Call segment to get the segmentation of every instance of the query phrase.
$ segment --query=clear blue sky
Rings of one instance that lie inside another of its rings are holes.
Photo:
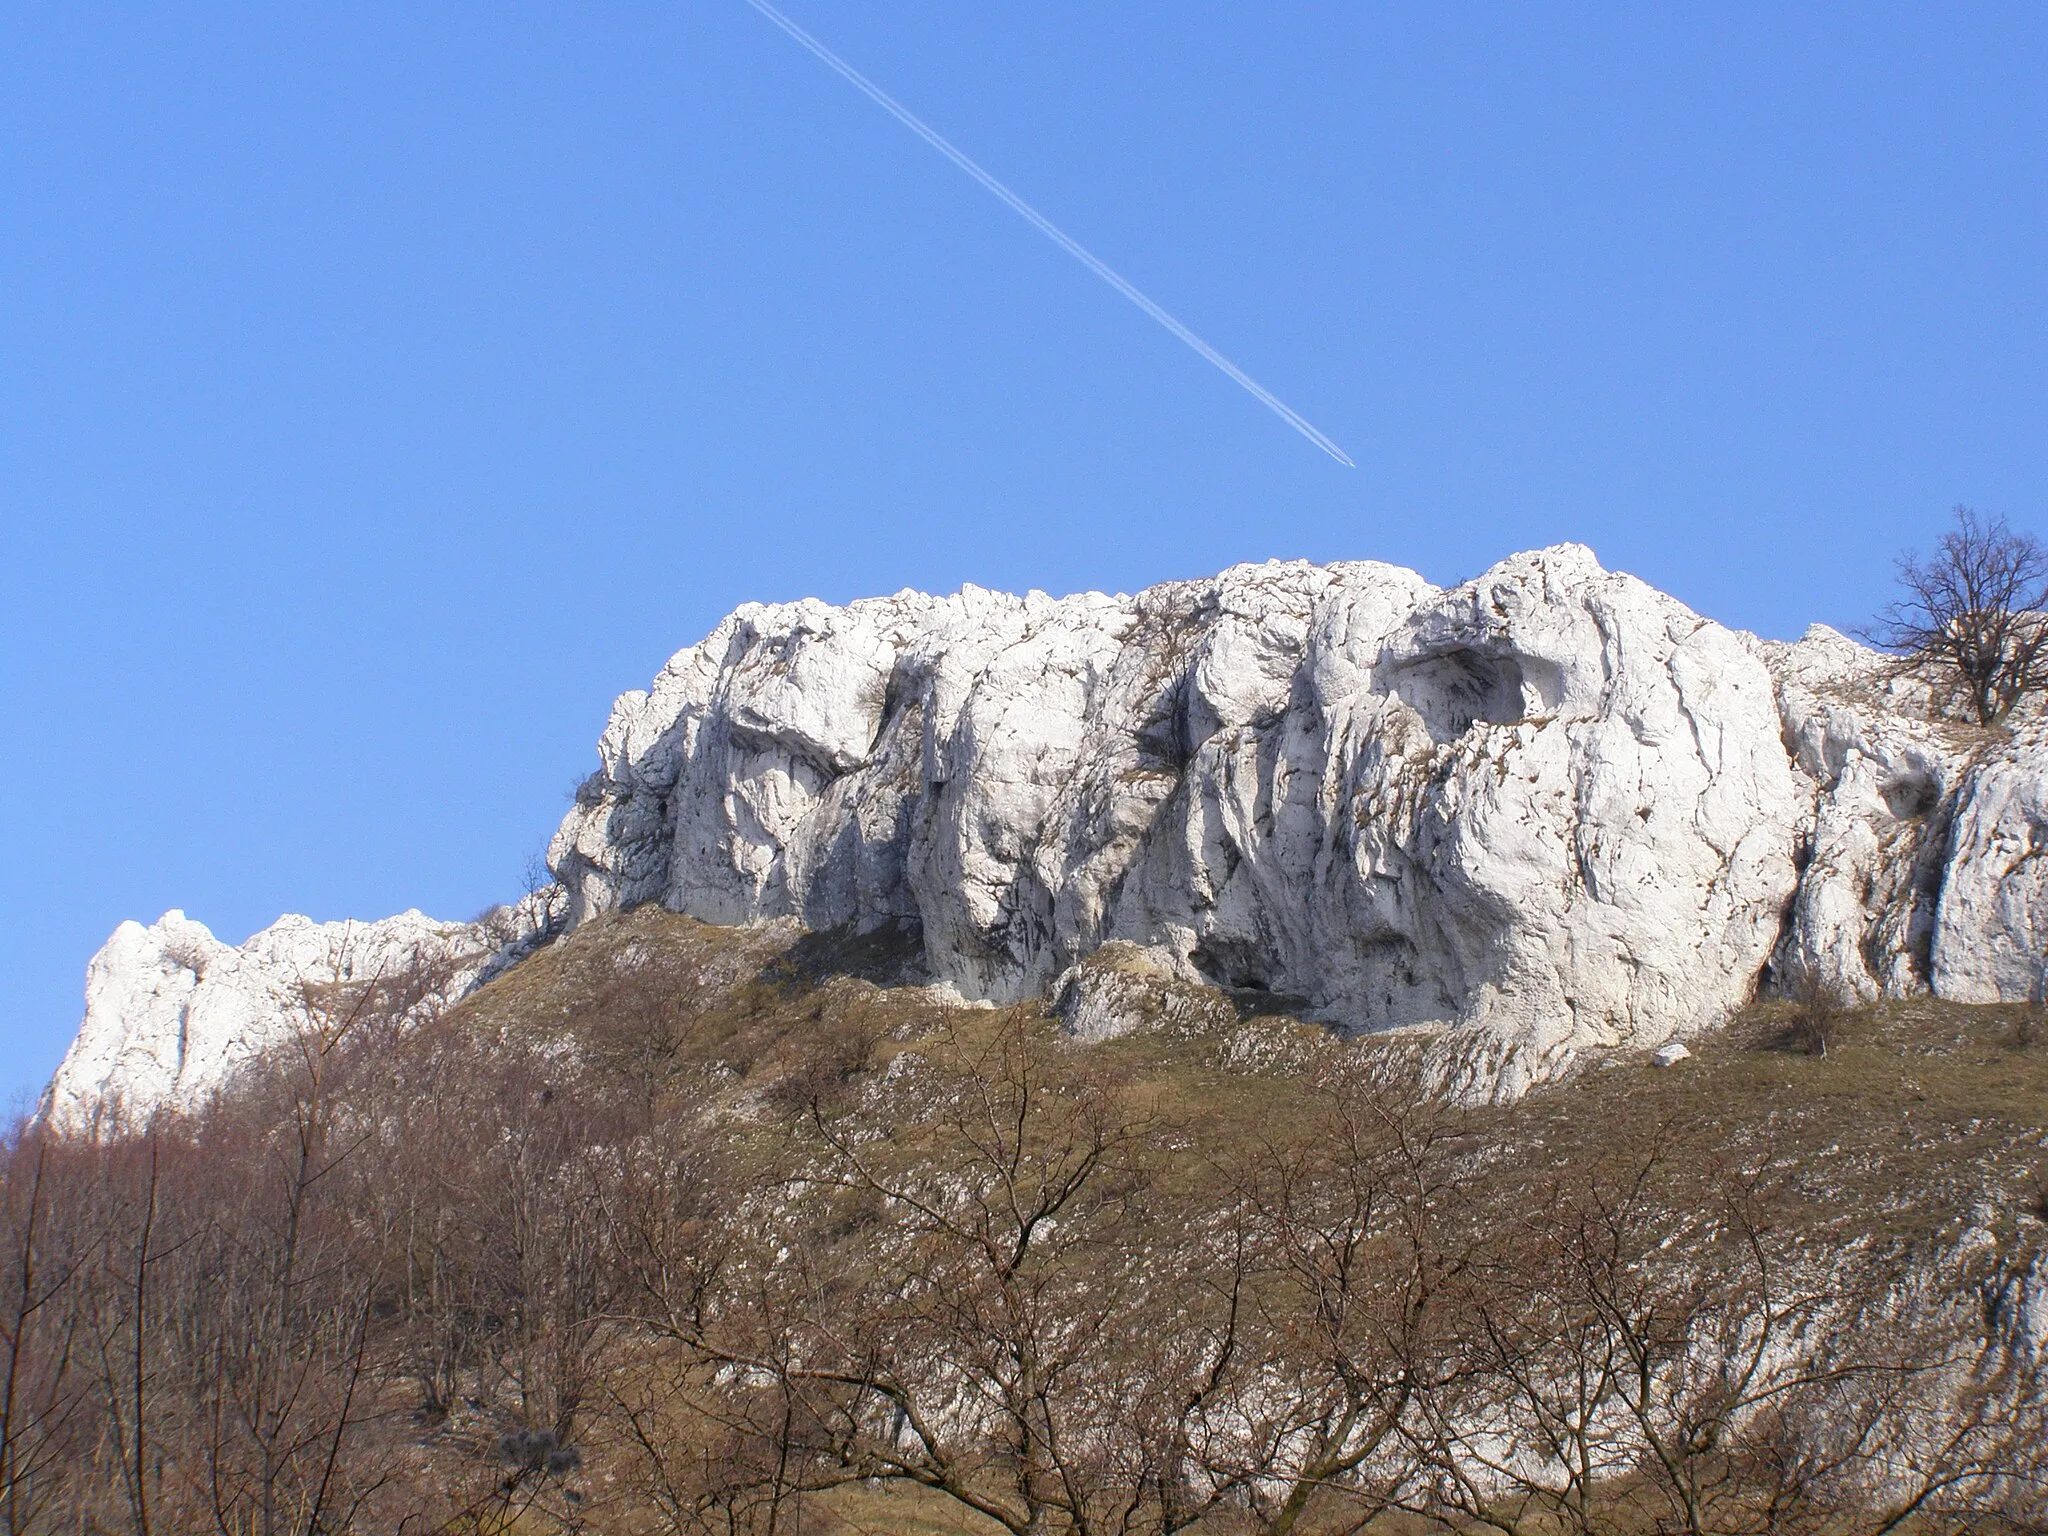
[[[584,772],[609,703],[741,601],[959,586],[1126,589],[1266,557],[1391,558],[1448,582],[1517,549],[1572,538],[1722,620],[1777,635],[1863,618],[1886,596],[1890,559],[1963,500],[2048,533],[2048,6],[1957,6],[785,2],[802,21],[1344,445],[1361,467],[1337,467],[736,0],[650,5],[0,5],[0,662],[7,878],[0,904],[0,1091],[39,1087],[76,1026],[85,961],[117,921],[181,906],[235,941],[279,915],[469,914],[512,892]]]

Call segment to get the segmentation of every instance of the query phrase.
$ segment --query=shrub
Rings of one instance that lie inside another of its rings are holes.
[[[1792,1013],[1786,1036],[1787,1045],[1808,1055],[1825,1058],[1831,1045],[1837,1041],[1841,1026],[1850,1008],[1850,1001],[1840,986],[1817,969],[1809,966],[1802,969],[1794,976],[1790,993]]]

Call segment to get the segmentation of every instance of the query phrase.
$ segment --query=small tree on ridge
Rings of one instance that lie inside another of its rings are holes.
[[[1880,613],[1874,636],[1882,644],[1950,676],[1965,690],[1979,723],[1988,727],[2002,721],[2022,697],[2048,686],[2048,573],[2048,551],[2033,536],[2014,532],[2002,517],[1981,518],[1971,508],[1957,506],[1954,525],[1925,561],[1912,552],[1900,557],[1897,570],[1904,594]]]

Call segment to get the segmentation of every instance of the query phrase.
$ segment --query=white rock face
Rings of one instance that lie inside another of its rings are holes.
[[[963,594],[745,608],[614,709],[598,775],[584,786],[550,853],[577,917],[647,899],[720,923],[791,914],[816,927],[907,919],[921,924],[931,972],[966,996],[1002,1001],[1035,994],[1112,939],[1141,945],[1183,977],[1298,999],[1306,1013],[1355,1031],[1415,1024],[1458,1025],[1444,1078],[1460,1092],[1516,1092],[1586,1047],[1644,1043],[1709,1025],[1744,1000],[1773,952],[1798,883],[1792,855],[1811,805],[1783,745],[1773,678],[1752,644],[1570,545],[1515,557],[1451,591],[1384,564],[1266,564],[1124,597]]]
[[[237,948],[216,939],[206,926],[173,909],[150,926],[124,921],[88,965],[85,1021],[43,1097],[40,1113],[58,1128],[79,1133],[144,1119],[162,1109],[193,1111],[229,1082],[238,1070],[310,1023],[305,986],[395,977],[414,965],[433,973],[432,1003],[453,1001],[544,936],[549,898],[543,893],[478,924],[441,924],[415,910],[376,922],[318,922],[287,915]]]
[[[1927,992],[1964,1003],[2041,1000],[2048,955],[2048,728],[2038,716],[2019,719],[2010,731],[1982,731],[1938,710],[1925,685],[1896,676],[1887,659],[1820,625],[1794,645],[1757,644],[1778,680],[1787,747],[1812,798],[1800,888],[1777,970],[1813,969],[1862,998]]]
[[[1191,1007],[1213,985],[1352,1030],[1423,1029],[1436,1082],[1463,1097],[1513,1096],[1589,1050],[1644,1049],[1710,1027],[1765,986],[1812,971],[1863,997],[1927,992],[1970,1002],[2040,998],[2048,920],[2048,724],[1990,733],[1956,725],[1886,658],[1820,626],[1792,645],[1735,634],[1571,545],[1518,555],[1452,590],[1382,563],[1265,564],[1127,596],[961,593],[744,607],[613,708],[600,759],[549,851],[574,921],[646,900],[727,925],[791,916],[816,929],[911,925],[932,979],[971,1000],[1048,997],[1079,1036],[1109,1036]],[[114,1098],[133,1108],[197,1102],[249,1054],[293,1027],[288,979],[330,932],[290,918],[235,951],[173,913],[149,930],[127,923],[92,964],[87,1021],[48,1102],[73,1122]],[[362,928],[407,944],[458,932],[411,914]]]
[[[2008,741],[1995,743],[1973,754],[1957,792],[1949,836],[1946,868],[1934,917],[1931,954],[1931,982],[1936,994],[1968,1003],[2042,999],[2048,978],[2048,727],[2037,721],[2021,727]]]
[[[1924,990],[1934,914],[1946,851],[1946,820],[1940,813],[1954,781],[1958,760],[1929,714],[1925,691],[1891,678],[1888,659],[1821,625],[1794,644],[1758,643],[1778,682],[1786,744],[1813,808],[1799,893],[1780,962],[1785,970],[1815,970],[1860,998]]]

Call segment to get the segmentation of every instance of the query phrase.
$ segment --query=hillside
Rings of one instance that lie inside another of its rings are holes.
[[[2048,1171],[2048,1017],[2031,1005],[1969,1006],[1922,998],[1865,1005],[1844,1013],[1820,1056],[1797,1040],[1797,1004],[1782,1000],[1752,1006],[1670,1068],[1652,1066],[1649,1051],[1618,1051],[1508,1106],[1469,1106],[1458,1118],[1494,1146],[1500,1210],[1515,1210],[1529,1195],[1522,1178],[1568,1170],[1593,1175],[1653,1144],[1675,1164],[1702,1170],[1721,1158],[1777,1157],[1801,1166],[1817,1205],[1917,1242],[1935,1242],[1968,1217],[2025,1224]],[[891,1060],[940,1031],[991,1032],[1019,1016],[1057,1032],[1062,1021],[1038,1007],[1009,1010],[964,1007],[938,988],[886,984],[916,969],[916,949],[904,934],[811,935],[792,923],[722,929],[648,905],[592,922],[457,1005],[446,1023],[479,1036],[568,1043],[602,1073],[638,1083],[652,1113],[742,1123],[827,1062],[856,1076],[886,1074]],[[1130,1076],[1219,1141],[1269,1128],[1304,1084],[1327,1071],[1364,1072],[1390,1100],[1420,1098],[1413,1038],[1369,1036],[1346,1042],[1242,993],[1234,1009],[1189,1028],[1166,1019],[1110,1042],[1072,1042],[1065,1049],[1092,1071]]]
[[[1615,1406],[1630,1395],[1609,1354],[1640,1348],[1660,1383],[1639,1411],[1687,1434],[1722,1416],[1730,1442],[1757,1433],[1760,1405],[1787,1410],[1769,1433],[1787,1434],[1802,1390],[1825,1416],[1864,1412],[1871,1454],[1958,1412],[1952,1375],[1931,1391],[1921,1373],[1996,1360],[1980,1423],[1934,1453],[1917,1445],[1864,1517],[1874,1527],[1925,1495],[1927,1529],[2027,1499],[2010,1474],[2040,1469],[2044,1346],[2048,1346],[2048,1030],[2039,1009],[1910,1001],[1868,1006],[1822,1024],[1822,1054],[1793,1002],[1755,1006],[1670,1068],[1622,1051],[1506,1106],[1426,1107],[1419,1042],[1383,1037],[1346,1042],[1242,994],[1230,1010],[1164,1007],[1116,1040],[1079,1043],[1039,1008],[966,1009],[932,988],[886,984],[917,964],[910,941],[710,927],[646,906],[597,921],[466,1002],[451,1018],[467,1032],[563,1044],[629,1090],[678,1140],[734,1158],[724,1177],[763,1192],[847,1153],[862,1159],[759,1209],[767,1229],[812,1250],[799,1291],[836,1345],[862,1308],[821,1279],[887,1299],[965,1259],[965,1287],[990,1285],[991,1237],[1018,1238],[1016,1193],[1041,1199],[1090,1152],[1130,1135],[1129,1186],[1073,1205],[1079,1232],[1025,1288],[1052,1317],[915,1305],[861,1349],[951,1355],[1000,1402],[1006,1373],[985,1351],[1030,1341],[1123,1379],[1075,1390],[1066,1412],[1139,1413],[1134,1377],[1188,1370],[1223,1334],[1215,1303],[1227,1284],[1244,1284],[1271,1310],[1237,1339],[1294,1388],[1382,1372],[1360,1398],[1381,1412],[1389,1380],[1432,1359],[1526,1383],[1545,1368]],[[818,1530],[995,1530],[919,1483],[946,1480],[946,1458],[875,1449],[845,1403],[818,1493],[800,1505]],[[1855,1455],[1830,1468],[1744,1465],[1734,1444],[1713,1444],[1681,1478],[1719,1529],[1858,1526]],[[1480,1497],[1446,1495],[1384,1465],[1375,1477],[1338,1470],[1297,1511],[1303,1529],[1343,1529],[1387,1499],[1457,1527],[1516,1508],[1512,1529],[1557,1529],[1576,1491],[1547,1470],[1497,1481]],[[1598,1530],[1670,1528],[1674,1489],[1641,1468],[1642,1444],[1592,1411],[1581,1425]],[[1283,1467],[1299,1472],[1303,1424],[1329,1425],[1330,1399],[1282,1416],[1298,1442],[1196,1524],[1203,1530],[1288,1530]],[[846,1214],[882,1186],[957,1195],[980,1181],[963,1227],[942,1201],[904,1222],[940,1252]],[[1083,1464],[1103,1507],[1163,1517],[1128,1453]],[[1196,1468],[1250,1475],[1183,1424],[1162,1437]],[[968,1456],[967,1488],[1000,1500],[1019,1472]],[[1065,1107],[1024,1106],[1032,1091],[1112,1098],[1108,1121]],[[1525,1334],[1518,1355],[1474,1343],[1471,1313]],[[863,1456],[907,1479],[845,1482],[830,1460]],[[1580,1307],[1608,1313],[1599,1341],[1550,1331]],[[1223,1230],[1273,1247],[1238,1267],[1218,1260]],[[1485,1391],[1481,1437],[1514,1432],[1516,1412]],[[1790,1358],[1733,1367],[1713,1351],[1766,1344]],[[1442,1424],[1438,1456],[1491,1458]],[[991,1088],[1017,1119],[1009,1137],[989,1111]],[[1873,1392],[1823,1392],[1864,1372]],[[1459,1316],[1421,1318],[1455,1294]]]
[[[1505,1105],[1451,1106],[1422,1093],[1427,1041],[1402,1033],[1346,1040],[1240,991],[1233,1000],[1104,956],[1122,1033],[1081,1042],[1039,1005],[973,1006],[925,984],[914,933],[810,934],[793,922],[723,929],[649,905],[593,918],[449,1006],[414,977],[338,978],[307,991],[314,1025],[195,1116],[98,1145],[19,1139],[6,1165],[11,1274],[64,1274],[0,1296],[47,1418],[17,1418],[9,1456],[36,1459],[40,1503],[15,1528],[77,1509],[110,1530],[133,1518],[136,1425],[149,1436],[156,1529],[243,1528],[268,1501],[298,1528],[481,1531],[1342,1531],[1378,1514],[1396,1529],[1873,1531],[2038,1520],[2048,1283],[2048,1040],[2038,1009],[1911,1000],[1860,1008],[1803,1038],[1797,1003],[1752,1007],[1672,1067],[1620,1050]]]
[[[1443,1214],[1442,1253],[1476,1241],[1499,1263],[1555,1262],[1550,1243],[1590,1210],[1618,1268],[1608,1299],[1687,1308],[1699,1334],[1778,1306],[1785,1350],[1839,1350],[1828,1332],[1856,1316],[1883,1341],[1862,1364],[1918,1372],[1960,1340],[1940,1325],[1914,1339],[1904,1319],[1936,1293],[1918,1327],[1960,1302],[1972,1340],[1988,1317],[2025,1376],[2018,1412],[1967,1453],[2032,1462],[2048,1314],[2048,1021],[2032,1007],[1971,1007],[1924,999],[1863,1007],[1828,1024],[1824,1055],[1803,1038],[1796,1004],[1755,1006],[1671,1068],[1620,1052],[1510,1105],[1418,1112],[1420,1054],[1412,1040],[1341,1041],[1243,997],[1233,1011],[1159,1018],[1112,1042],[1058,1044],[1058,1021],[1035,1010],[964,1010],[928,988],[877,986],[915,963],[914,945],[801,936],[794,927],[730,931],[643,907],[593,924],[458,1010],[466,1029],[575,1043],[647,1092],[655,1116],[784,1172],[788,1127],[823,1095],[917,1175],[971,1180],[982,1143],[932,1111],[948,1075],[926,1061],[978,1061],[1010,1029],[1033,1031],[1058,1062],[1054,1075],[1114,1088],[1139,1113],[1148,1149],[1171,1149],[1150,1175],[1206,1228],[1278,1168],[1309,1182],[1278,1198],[1292,1220],[1323,1222],[1295,1262],[1312,1270],[1316,1312],[1331,1306],[1330,1285],[1356,1283],[1374,1322],[1340,1321],[1324,1339],[1354,1367],[1393,1347],[1378,1287],[1407,1281],[1385,1249],[1372,1254],[1388,1270],[1342,1277],[1330,1235],[1383,1242],[1370,1201],[1324,1205],[1329,1182],[1381,1163],[1382,1114],[1410,1141],[1408,1171],[1459,1208]],[[819,1529],[996,1529],[922,1490],[859,1483],[816,1496],[808,1506]],[[1090,1342],[1130,1371],[1160,1368],[1143,1334],[1157,1299],[1109,1308]],[[1633,1466],[1598,1529],[1645,1529],[1670,1523],[1666,1491],[1644,1489]],[[1725,1530],[1759,1519],[1755,1490],[1724,1462],[1702,1479]],[[1739,1213],[1771,1269],[1728,1260],[1701,1228]],[[1194,1275],[1168,1240],[1142,1255],[1176,1314]],[[1521,1489],[1519,1528],[1553,1528],[1561,1489],[1536,1475]],[[1800,1496],[1825,1504],[1836,1529],[1855,1529],[1845,1496],[1847,1481],[1798,1491],[1771,1518],[1794,1525]],[[1369,1499],[1309,1503],[1304,1529],[1342,1529]],[[1932,1503],[1987,1514],[1988,1487],[1966,1477]],[[801,1228],[830,1218],[815,1193],[786,1212]],[[1243,1512],[1218,1511],[1201,1528],[1242,1529]],[[1788,1387],[1776,1377],[1747,1384],[1759,1402]],[[1673,1422],[1700,1409],[1673,1387]]]
[[[121,928],[89,969],[87,1019],[37,1118],[5,1147],[0,1480],[8,1529],[522,1532],[1134,1532],[1869,1533],[2039,1529],[2048,1512],[2048,1044],[2040,968],[2048,922],[2048,725],[1956,726],[1929,680],[1823,629],[1787,646],[1735,634],[1570,546],[1517,556],[1452,590],[1380,564],[1250,566],[1128,597],[962,594],[744,608],[616,709],[537,890],[470,923],[282,921],[236,947],[178,913]]]

